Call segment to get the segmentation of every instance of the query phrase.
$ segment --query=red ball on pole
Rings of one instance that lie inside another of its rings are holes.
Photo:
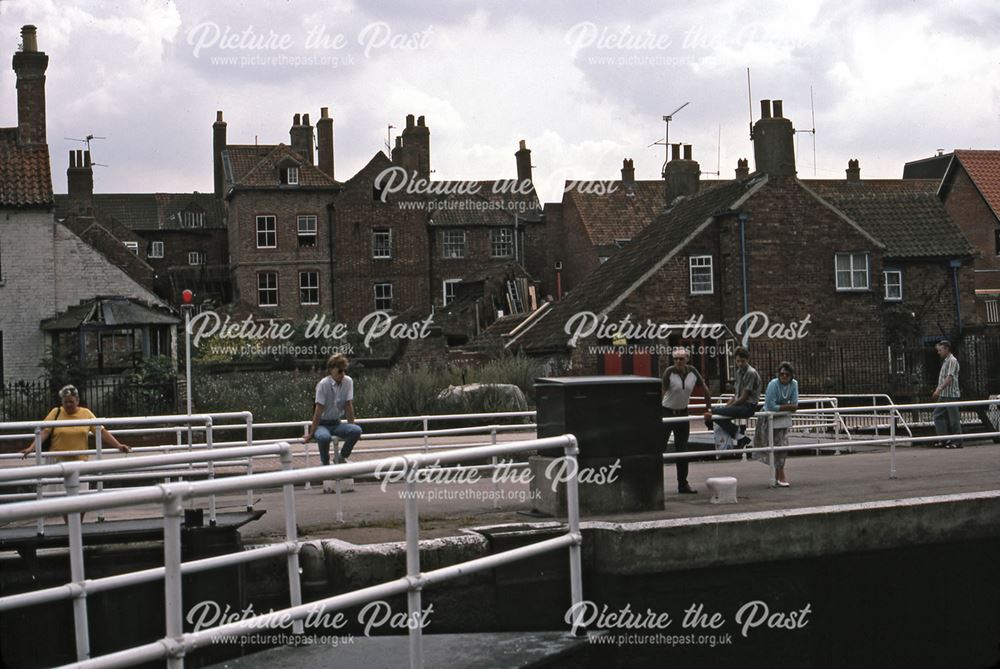
[[[186,304],[190,304],[193,299],[193,293],[190,289],[185,289],[182,293],[182,301]]]

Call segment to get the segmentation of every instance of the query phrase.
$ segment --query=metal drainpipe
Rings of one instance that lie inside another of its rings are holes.
[[[961,265],[961,260],[957,259],[953,259],[949,262],[952,272],[952,279],[955,298],[956,313],[958,332],[960,336],[963,331],[963,327],[960,298],[960,292],[958,276],[958,269]]]
[[[328,219],[329,251],[330,251],[330,296],[331,318],[336,319],[335,304],[335,268],[336,264],[335,247],[335,228],[334,217],[335,203],[331,202],[327,205]]]
[[[745,231],[745,224],[748,218],[745,213],[739,213],[738,218],[740,226],[741,265],[743,296],[743,312],[744,318],[749,312],[749,301],[747,279],[747,261]]]

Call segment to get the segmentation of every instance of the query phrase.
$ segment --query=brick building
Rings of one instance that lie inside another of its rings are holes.
[[[920,184],[852,179],[836,183],[802,181],[795,176],[792,122],[782,117],[781,101],[764,101],[762,118],[754,125],[755,173],[704,191],[697,188],[697,164],[666,165],[668,210],[595,270],[563,300],[511,338],[506,347],[549,358],[553,364],[580,374],[614,372],[659,373],[667,345],[681,341],[682,325],[694,315],[718,331],[691,333],[686,342],[701,348],[695,359],[719,391],[732,375],[730,351],[752,325],[753,311],[766,313],[771,325],[784,324],[782,331],[758,332],[748,342],[755,354],[767,352],[794,359],[810,393],[838,391],[838,351],[862,341],[870,353],[863,361],[849,360],[847,364],[866,365],[873,384],[879,373],[887,374],[893,346],[912,333],[938,337],[956,332],[972,295],[971,248],[936,197]],[[623,332],[620,325],[578,336],[566,326],[579,312],[591,312],[613,325],[630,315],[632,323],[668,326],[673,335],[662,339],[645,327]],[[792,342],[781,337],[804,330],[808,334]],[[804,344],[813,347],[809,359],[803,358]]]
[[[236,145],[227,143],[227,125],[220,110],[213,126],[213,153],[216,195],[225,201],[228,225],[228,260],[234,286],[234,300],[260,316],[304,321],[317,314],[334,312],[333,287],[330,259],[334,254],[331,216],[333,199],[342,187],[333,176],[333,120],[324,107],[316,126],[319,132],[318,166],[313,164],[315,134],[308,115],[295,114],[290,131],[290,145]]]
[[[995,332],[1000,320],[1000,150],[956,150],[950,153],[907,163],[904,168],[903,179],[927,179],[932,181],[951,218],[962,230],[977,253],[974,268],[976,297],[974,313],[969,314],[970,320],[985,325],[987,330]]]
[[[117,353],[129,362],[137,356],[154,353],[176,355],[176,320],[167,306],[150,289],[119,266],[119,260],[100,251],[110,233],[83,217],[64,225],[54,219],[50,164],[46,135],[45,76],[49,56],[38,50],[35,26],[22,27],[22,49],[12,57],[17,80],[17,128],[0,128],[0,380],[30,379],[42,373],[40,363],[48,346],[56,342],[61,333],[75,332],[74,347],[65,353],[82,353],[89,361]],[[63,331],[42,326],[66,324],[65,315],[79,312],[81,304],[96,304],[101,296],[113,296],[114,305],[128,305],[129,323],[117,319],[113,309],[88,309],[75,326]],[[123,247],[111,244],[112,251],[121,253]]]

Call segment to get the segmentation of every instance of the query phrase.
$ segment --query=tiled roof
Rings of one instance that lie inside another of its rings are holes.
[[[954,154],[978,189],[996,216],[1000,219],[1000,151],[994,150],[961,150],[955,149]]]
[[[99,218],[109,217],[131,230],[184,229],[191,227],[185,222],[184,212],[204,212],[204,228],[225,228],[222,202],[211,193],[130,193],[126,194],[97,194],[93,196],[94,208]],[[64,218],[71,213],[71,202],[68,195],[55,195],[56,218]]]
[[[238,188],[271,189],[293,189],[297,187],[280,184],[278,171],[279,165],[292,160],[299,166],[299,188],[339,188],[340,184],[325,174],[290,147],[284,144],[277,145],[228,145],[223,152],[223,160],[227,183],[232,187]]]
[[[950,220],[942,202],[934,193],[912,192],[884,193],[825,195],[826,200],[858,224],[870,234],[886,245],[886,256],[899,258],[932,257],[957,257],[974,255],[967,240],[956,225]]]
[[[430,222],[436,227],[461,226],[509,226],[513,224],[515,212],[481,194],[453,194],[437,199],[438,208],[431,212]]]
[[[635,236],[632,242],[620,250],[611,261],[601,265],[592,272],[561,301],[544,314],[516,340],[512,347],[536,351],[564,351],[570,337],[564,331],[566,320],[579,311],[602,311],[640,282],[696,231],[719,214],[730,210],[737,201],[759,184],[765,183],[761,177],[741,181],[731,181],[680,201]]]
[[[849,181],[845,179],[816,180],[804,179],[799,180],[810,189],[822,196],[836,196],[861,194],[866,195],[904,193],[936,193],[939,183],[939,179],[864,179],[856,181]]]
[[[48,149],[47,145],[18,146],[17,141],[17,128],[1,128],[0,133],[0,206],[11,207],[27,207],[52,205],[52,184]]]
[[[519,186],[516,179],[494,180],[448,180],[432,182],[435,188],[446,189],[462,189],[458,192],[437,198],[459,203],[466,201],[470,203],[463,209],[439,209],[433,217],[433,223],[443,225],[482,225],[487,224],[510,225],[510,219],[515,215],[522,221],[535,222],[541,220],[542,207],[533,185],[528,192],[511,192]],[[474,203],[483,203],[483,207]]]

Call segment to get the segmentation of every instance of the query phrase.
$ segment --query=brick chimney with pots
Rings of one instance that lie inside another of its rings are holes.
[[[223,118],[223,111],[218,109],[216,119],[213,125],[213,156],[214,178],[214,192],[217,197],[221,197],[224,195],[225,183],[225,177],[222,156],[222,152],[225,151],[227,143],[227,124]]]
[[[91,156],[89,150],[74,150],[69,152],[69,165],[67,172],[68,195],[75,210],[84,213],[90,213],[93,208],[93,191],[94,183]]]
[[[16,75],[17,105],[17,141],[19,145],[46,145],[45,76],[49,57],[43,52],[38,51],[36,32],[36,26],[26,25],[21,28],[22,49],[13,55],[12,66]]]
[[[414,115],[410,114],[406,118],[406,125],[402,133],[402,141],[401,164],[408,172],[416,171],[419,177],[429,178],[430,172],[430,134],[425,122],[425,117],[421,116],[414,121]]]
[[[314,133],[308,114],[300,115],[296,113],[293,117],[293,122],[290,132],[290,144],[291,148],[301,155],[308,163],[313,164],[313,155]]]
[[[632,159],[624,159],[621,171],[621,180],[624,185],[634,185],[635,181],[635,173],[634,164]]]
[[[334,137],[333,120],[329,115],[329,109],[326,107],[321,107],[321,118],[317,121],[316,128],[316,132],[318,144],[318,168],[324,173],[332,179],[334,179]]]
[[[517,173],[517,177],[519,184],[532,181],[531,150],[526,148],[526,141],[522,139],[519,143],[519,150],[515,153]]]
[[[737,167],[735,171],[735,178],[739,180],[747,178],[749,175],[748,159],[742,158],[738,160]]]
[[[848,162],[848,166],[846,170],[846,179],[850,182],[860,182],[860,168],[858,159],[850,159]]]
[[[699,190],[700,170],[700,165],[692,159],[692,145],[683,145],[683,159],[681,155],[682,144],[671,144],[672,158],[664,168],[665,194],[666,207],[669,207],[677,197],[696,194]]]
[[[790,120],[782,117],[782,100],[771,100],[761,100],[761,117],[753,127],[753,137],[756,171],[773,176],[796,176],[794,148],[794,129]]]

